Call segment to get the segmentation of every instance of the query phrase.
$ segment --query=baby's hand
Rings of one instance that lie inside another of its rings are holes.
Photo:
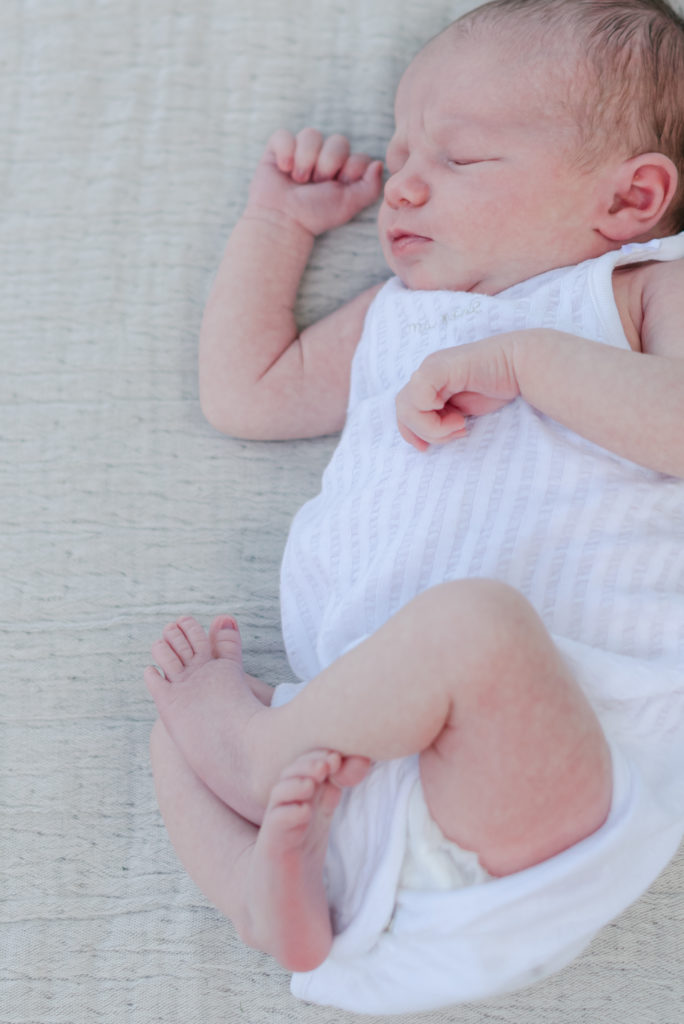
[[[284,130],[277,131],[271,138],[251,184],[247,212],[277,212],[291,219],[315,235],[345,223],[378,198],[382,187],[382,161],[374,160],[363,154],[351,154],[349,141],[343,135],[332,135],[326,138],[315,129],[305,128],[295,136]]]
[[[432,444],[441,444],[466,435],[466,416],[476,416],[495,411],[519,396],[520,392],[513,365],[515,335],[511,333],[436,352],[426,358],[397,396],[396,403],[398,427],[402,437],[420,451],[424,451]]]

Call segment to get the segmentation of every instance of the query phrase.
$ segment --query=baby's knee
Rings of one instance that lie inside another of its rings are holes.
[[[528,634],[542,635],[546,632],[536,612],[524,596],[510,585],[494,579],[472,578],[441,583],[423,592],[414,600],[421,620],[417,623],[421,629],[434,628],[448,642],[460,635],[469,640],[486,639],[491,649],[512,644],[519,646]]]

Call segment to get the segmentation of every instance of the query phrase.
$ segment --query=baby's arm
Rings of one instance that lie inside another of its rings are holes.
[[[430,444],[453,440],[464,433],[465,416],[491,412],[519,395],[538,410],[590,440],[631,461],[663,473],[684,478],[684,259],[670,263],[652,263],[636,271],[643,314],[640,330],[642,351],[627,351],[568,334],[542,328],[504,334],[434,354],[423,363],[397,398],[398,425],[405,439],[422,451]]]
[[[199,369],[201,406],[209,422],[223,432],[254,439],[280,439],[329,433],[341,429],[346,409],[351,361],[369,304],[379,287],[372,288],[299,334],[293,313],[298,287],[316,235],[344,223],[377,199],[381,189],[382,163],[361,154],[351,154],[346,138],[336,134],[326,139],[311,128],[294,135],[280,130],[271,138],[251,186],[247,207],[231,234],[208,301],[200,335]]]
[[[535,371],[533,349],[526,353],[525,386],[527,400],[538,409],[584,436],[621,456],[646,467],[669,475],[684,478],[684,259],[671,262],[653,262],[633,270],[634,294],[641,318],[638,330],[642,351],[628,351],[573,338],[560,338],[557,348],[552,341],[547,358],[543,356],[543,341],[539,344],[540,368]]]

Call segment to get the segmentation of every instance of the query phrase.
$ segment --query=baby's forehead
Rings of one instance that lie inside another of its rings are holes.
[[[522,128],[534,121],[539,127],[574,123],[570,93],[578,91],[577,79],[581,77],[581,55],[567,51],[542,53],[534,44],[512,47],[510,41],[494,33],[491,37],[459,31],[457,22],[426,44],[409,64],[398,85],[395,97],[395,117],[398,124],[409,116],[429,115],[437,111],[442,115],[453,115],[456,121],[467,117],[484,125],[503,116],[512,130],[518,125]]]

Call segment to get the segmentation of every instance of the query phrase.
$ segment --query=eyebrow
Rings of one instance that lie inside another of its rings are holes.
[[[452,132],[456,128],[479,128],[483,126],[483,120],[487,120],[483,112],[472,114],[456,109],[442,113],[435,125],[434,111],[422,109],[420,115],[422,131],[430,130],[430,134],[434,134],[436,130],[445,129]],[[401,112],[399,106],[400,94],[398,93],[395,100],[394,109],[394,115],[395,127],[399,125]],[[426,117],[428,122],[426,126]]]

